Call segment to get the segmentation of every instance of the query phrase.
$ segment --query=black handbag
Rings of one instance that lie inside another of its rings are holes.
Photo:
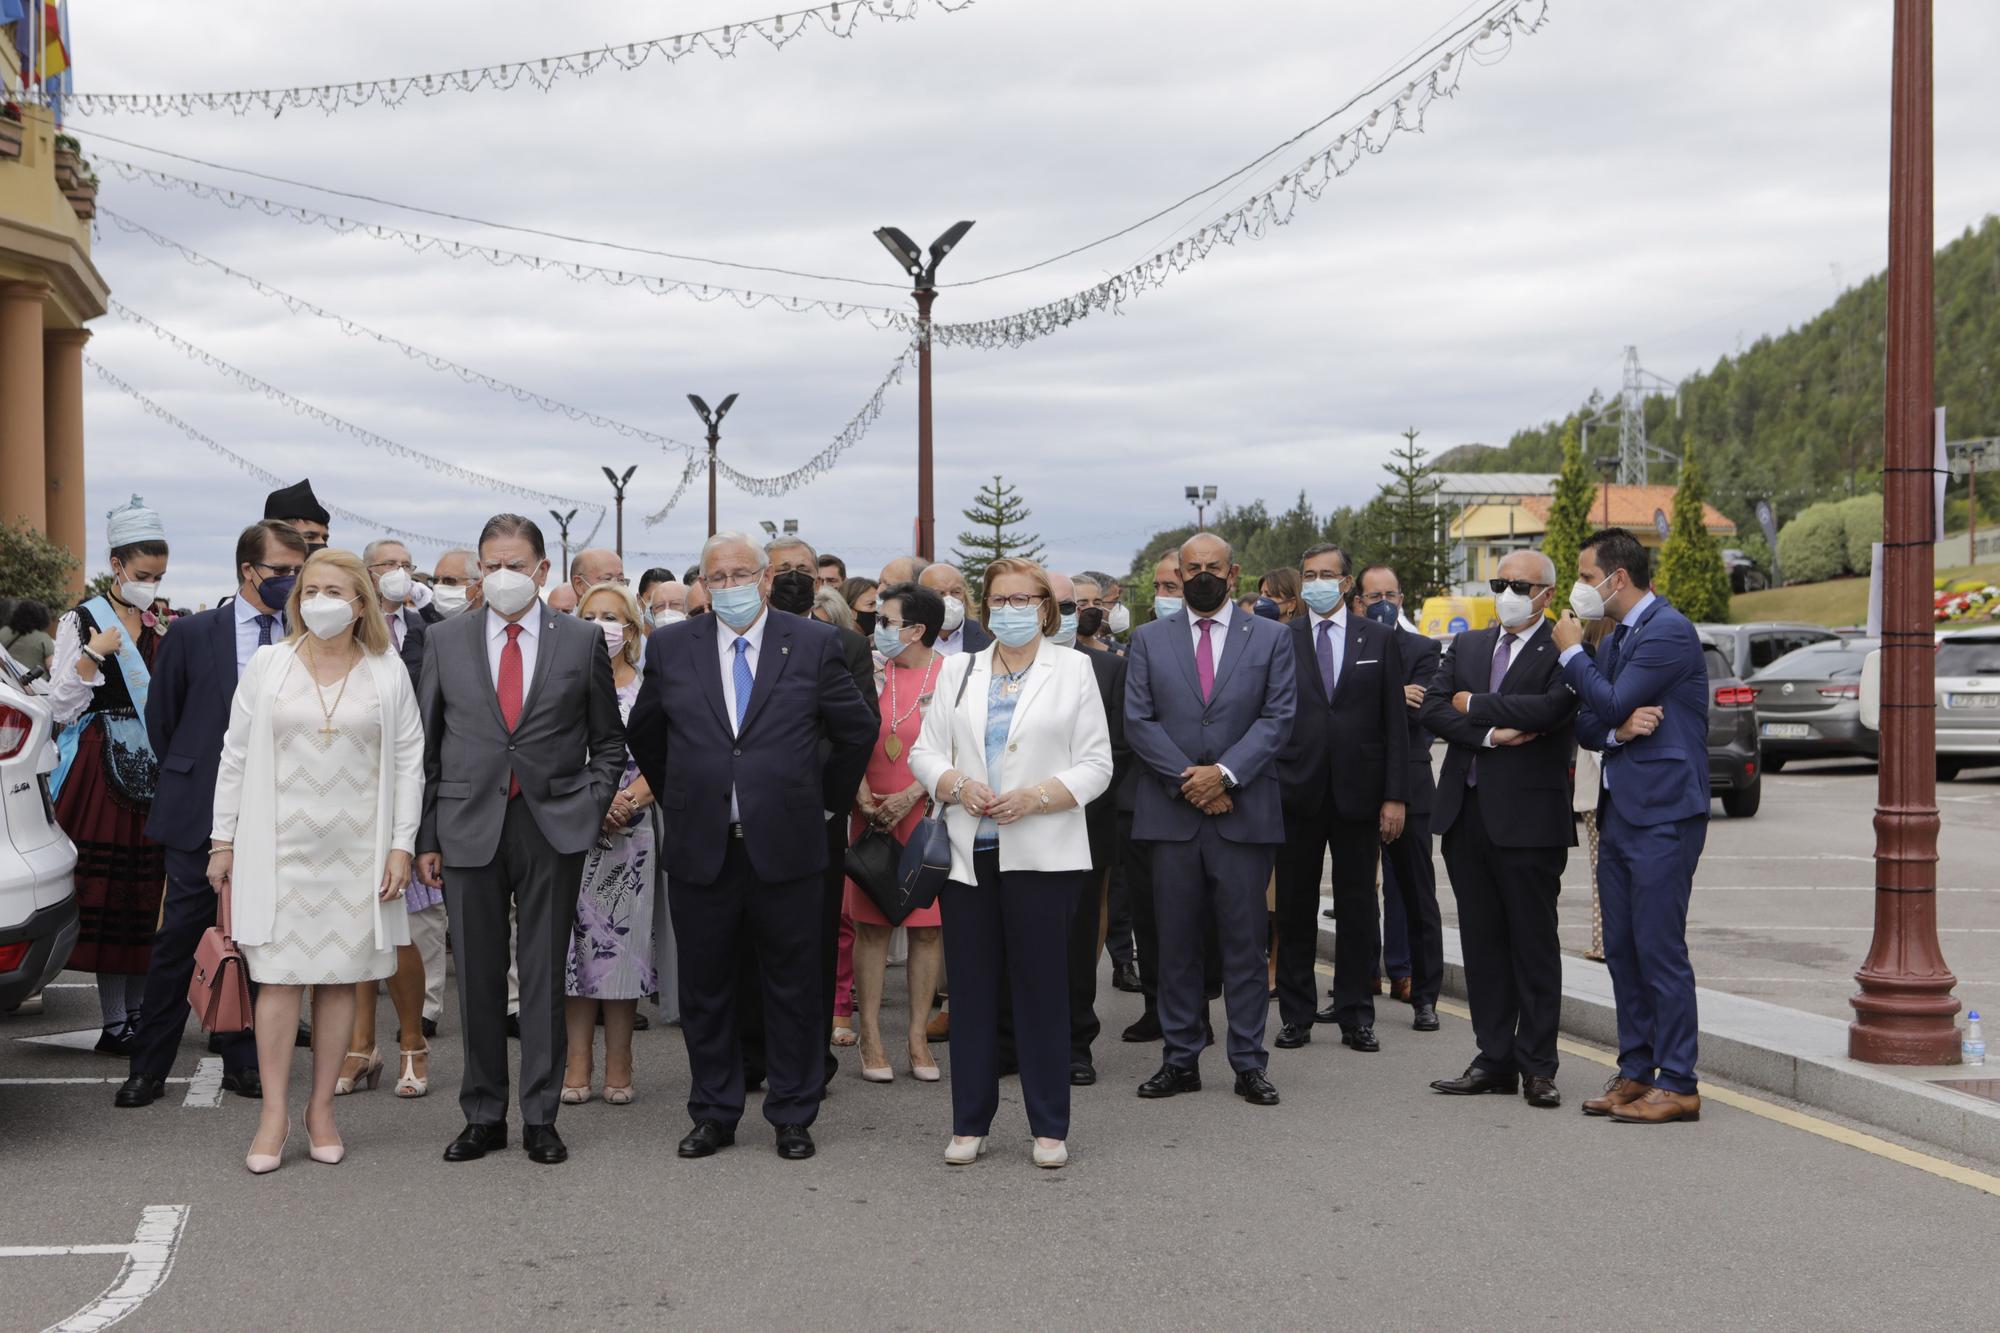
[[[844,853],[844,864],[847,875],[861,888],[873,904],[892,925],[899,924],[921,904],[904,904],[900,883],[899,864],[903,849],[888,831],[871,826]]]
[[[893,881],[884,893],[879,893],[860,875],[854,876],[892,926],[934,903],[951,869],[951,843],[939,803],[932,799],[924,816],[914,825],[907,841],[896,852]],[[973,669],[969,662],[951,707],[954,713],[962,700]],[[848,865],[852,873],[854,855],[878,830],[871,830],[848,852]],[[895,850],[895,839],[886,833],[880,833],[889,850]],[[952,763],[955,767],[956,740],[953,730]],[[863,853],[864,858],[882,853],[871,851]]]

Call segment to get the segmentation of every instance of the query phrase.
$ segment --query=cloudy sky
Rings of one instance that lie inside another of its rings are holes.
[[[1185,483],[1217,483],[1225,500],[1287,502],[1302,488],[1321,510],[1371,495],[1389,444],[1410,424],[1435,448],[1506,437],[1616,383],[1623,345],[1672,378],[1811,315],[1885,257],[1890,5],[1877,0],[1555,0],[1543,31],[1463,73],[1458,94],[1263,240],[1222,250],[1161,290],[1016,350],[940,350],[935,377],[941,548],[981,480],[997,472],[1019,486],[1057,565],[1124,568],[1148,531],[1183,518]],[[907,305],[901,288],[762,274],[524,235],[314,193],[307,185],[673,253],[895,284],[898,274],[869,233],[893,223],[925,242],[959,217],[979,224],[941,272],[940,321],[997,317],[1090,286],[1236,205],[1349,125],[1340,119],[1224,190],[1110,243],[1016,277],[953,288],[1125,228],[1297,134],[1485,6],[1454,0],[1090,0],[984,0],[949,15],[924,0],[918,20],[826,36],[563,82],[320,115],[72,116],[87,151],[365,220],[584,262],[833,300]],[[724,454],[747,473],[782,474],[822,449],[873,392],[906,340],[860,321],[689,300],[431,253],[162,190],[101,165],[103,206],[249,275],[429,352],[596,413],[694,442],[702,434],[684,395],[742,395],[724,428]],[[279,304],[104,221],[95,257],[121,302],[211,354],[379,436],[513,483],[589,502],[609,500],[601,465],[638,466],[626,512],[627,567],[689,561],[706,527],[700,481],[661,524],[644,523],[680,480],[681,455],[514,401]],[[179,91],[348,81],[522,59],[755,17],[741,0],[551,6],[526,0],[302,0],[233,9],[193,41],[181,8],[144,0],[73,5],[79,91]],[[460,540],[496,509],[550,507],[447,477],[331,430],[191,360],[144,329],[107,315],[89,353],[222,446],[381,523]],[[265,486],[87,376],[91,522],[134,490],[162,510],[174,543],[176,601],[208,601],[225,586],[232,534],[260,511]],[[882,418],[830,473],[782,498],[720,489],[724,527],[795,517],[808,537],[867,572],[908,544],[915,508],[915,376],[890,391]],[[1947,0],[1937,6],[1937,225],[1942,240],[2000,205],[2000,147],[1987,91],[2000,8]],[[306,185],[265,183],[220,168],[258,170]],[[376,535],[336,522],[342,545]]]

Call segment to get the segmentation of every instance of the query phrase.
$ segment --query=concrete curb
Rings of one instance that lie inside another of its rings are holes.
[[[1914,1072],[1858,1063],[1846,1057],[1846,1022],[1701,987],[1697,992],[1700,1018],[1700,1074],[1768,1092],[1983,1161],[2000,1163],[2000,1104],[1934,1086]],[[1562,1028],[1568,1034],[1616,1050],[1617,1043],[1615,1007],[1608,970],[1601,964],[1564,954]],[[1460,932],[1447,926],[1444,932],[1445,992],[1462,1001],[1466,995]],[[1319,953],[1326,960],[1332,957],[1333,923],[1322,917]],[[1984,1070],[1923,1070],[1928,1077],[1979,1077]]]

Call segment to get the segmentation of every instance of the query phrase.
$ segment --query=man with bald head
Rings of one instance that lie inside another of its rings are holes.
[[[621,558],[615,551],[602,548],[588,548],[576,553],[571,559],[569,585],[579,602],[591,587],[610,582],[623,588],[628,583]]]
[[[580,599],[572,584],[565,583],[552,586],[547,590],[546,603],[549,609],[563,615],[574,615]]]
[[[1241,614],[1230,602],[1240,570],[1225,539],[1200,532],[1180,547],[1177,572],[1186,606],[1137,630],[1127,656],[1125,731],[1138,771],[1133,836],[1151,844],[1159,958],[1158,1011],[1164,1046],[1162,1066],[1138,1090],[1141,1097],[1162,1098],[1200,1090],[1199,1059],[1204,1047],[1203,922],[1212,917],[1221,954],[1228,1023],[1227,1053],[1238,1095],[1253,1105],[1275,1105],[1280,1097],[1265,1073],[1268,1059],[1263,1040],[1268,1010],[1264,895],[1285,830],[1277,772],[1277,756],[1290,736],[1298,696],[1293,649],[1281,624]]]
[[[1561,991],[1557,898],[1569,848],[1575,845],[1569,771],[1577,698],[1565,679],[1545,613],[1557,578],[1552,562],[1540,552],[1523,550],[1505,556],[1493,581],[1499,624],[1457,634],[1428,686],[1420,717],[1426,728],[1449,744],[1434,797],[1434,816],[1456,900],[1477,1055],[1461,1076],[1433,1081],[1433,1090],[1454,1095],[1522,1092],[1529,1105],[1547,1109],[1561,1105],[1555,1082]]]
[[[994,638],[985,627],[969,615],[970,601],[964,576],[956,566],[941,562],[926,566],[918,576],[918,582],[941,596],[945,602],[944,632],[938,638],[934,649],[941,654],[976,653],[991,645]]]
[[[929,563],[920,556],[899,556],[885,563],[878,577],[878,586],[885,588],[900,582],[916,582]]]

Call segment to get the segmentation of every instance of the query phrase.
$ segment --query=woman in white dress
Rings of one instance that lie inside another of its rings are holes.
[[[305,1120],[312,1159],[337,1164],[345,1154],[333,1120],[334,1089],[353,1022],[354,983],[380,981],[395,971],[397,947],[411,940],[402,898],[408,884],[423,795],[423,730],[407,669],[391,648],[384,617],[370,613],[371,584],[352,552],[323,549],[306,561],[285,611],[289,637],[253,654],[236,691],[217,781],[209,880],[230,903],[231,930],[259,987],[254,1018],[264,1090],[260,1122],[245,1164],[258,1175],[278,1168],[289,1129],[288,1081],[303,987],[313,987],[313,1073]]]

